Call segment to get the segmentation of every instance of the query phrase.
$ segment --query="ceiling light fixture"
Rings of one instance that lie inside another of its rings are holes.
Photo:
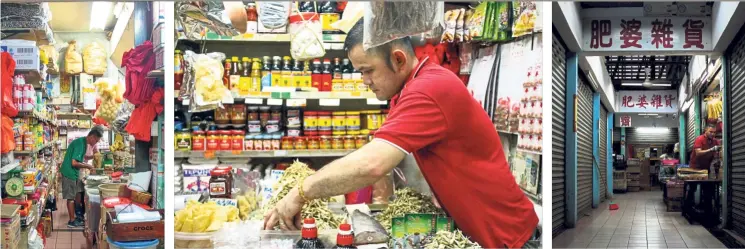
[[[642,86],[642,83],[622,83],[622,86]]]
[[[667,132],[670,130],[668,128],[650,127],[640,127],[636,129],[637,132],[648,133]]]
[[[104,30],[109,16],[111,13],[113,4],[110,2],[103,2],[97,1],[92,3],[91,8],[90,26],[90,30]]]

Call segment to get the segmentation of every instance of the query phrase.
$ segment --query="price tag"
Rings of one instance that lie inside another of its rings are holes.
[[[215,202],[218,206],[232,206],[237,207],[238,204],[236,199],[218,198],[211,198],[210,200]]]
[[[283,100],[281,99],[267,99],[267,105],[281,106],[283,104]]]
[[[319,105],[322,106],[339,106],[340,104],[340,99],[320,99],[319,101]]]
[[[287,151],[285,150],[275,150],[274,152],[274,156],[277,157],[282,157],[287,155]]]
[[[233,104],[236,102],[234,101],[235,99],[231,97],[225,97],[227,98],[223,98],[222,103],[225,104]]]
[[[370,105],[386,105],[388,102],[384,100],[382,101],[375,98],[367,98],[367,104]]]
[[[245,101],[246,104],[251,104],[262,105],[263,103],[263,99],[251,98],[246,98]]]
[[[242,151],[238,150],[235,150],[231,151],[232,156],[233,155],[237,155],[235,156],[240,155],[241,155]]]
[[[302,107],[306,106],[306,99],[288,99],[287,102],[287,106],[290,107]]]
[[[205,151],[204,156],[205,159],[214,159],[215,157],[215,151]]]
[[[361,96],[361,92],[360,92],[354,91],[356,92],[351,92],[351,96],[354,97],[359,97]]]

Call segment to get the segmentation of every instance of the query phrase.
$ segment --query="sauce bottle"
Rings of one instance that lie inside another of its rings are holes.
[[[318,233],[314,218],[305,218],[303,226],[301,232],[301,239],[296,243],[295,248],[298,249],[317,249],[326,248],[320,240],[319,240],[317,235]]]
[[[296,88],[301,86],[302,84],[303,79],[302,77],[303,73],[302,62],[297,60],[295,60],[293,65],[292,72],[293,81],[291,86]]]
[[[281,68],[282,64],[282,58],[279,56],[274,56],[273,58],[273,62],[271,71],[272,77],[272,86],[281,86],[282,78],[282,72]]]
[[[343,76],[341,67],[341,63],[340,58],[336,57],[338,58],[334,58],[333,73],[333,78],[331,79],[339,79],[339,80],[343,79]]]
[[[184,62],[183,57],[180,50],[175,50],[174,53],[174,86],[175,90],[180,90],[183,81],[184,67]]]
[[[299,3],[298,10],[301,12],[316,12],[316,10],[315,1],[302,1]]]
[[[231,59],[226,59],[224,65],[224,69],[223,80],[224,86],[228,89],[230,89],[230,81],[231,67],[232,67],[231,63]]]
[[[258,15],[255,3],[248,3],[246,11],[247,15],[247,29],[246,33],[249,34],[253,34],[257,33],[258,27]]]
[[[305,61],[303,66],[302,77],[302,84],[298,87],[302,87],[307,88],[311,87],[312,77],[310,66],[311,65],[310,61]]]
[[[250,61],[248,57],[243,57],[242,60],[242,64],[239,87],[239,96],[247,96],[251,90],[251,70]]]
[[[343,223],[345,224],[340,224],[339,229],[337,236],[336,245],[332,248],[335,249],[356,249],[356,248],[353,244],[354,240],[354,236],[351,230],[351,225],[349,224]]]
[[[239,88],[238,86],[240,82],[241,77],[241,73],[243,70],[241,63],[239,60],[239,57],[235,56],[234,55],[231,59],[231,63],[232,63],[230,71],[230,88],[232,92],[237,94],[239,92]]]
[[[292,74],[292,70],[291,57],[288,56],[284,56],[283,58],[282,77],[282,81],[280,85],[280,86],[284,87],[288,87],[291,86],[294,81]]]
[[[351,64],[350,63],[349,59],[345,59],[347,58],[343,59],[342,70],[342,79],[346,80],[348,79],[353,80],[353,69]]]
[[[261,66],[260,62],[254,62],[252,66],[252,69],[250,77],[251,77],[251,82],[250,91],[253,92],[259,92],[261,91],[262,83]]]
[[[322,87],[322,80],[323,82],[322,75],[322,68],[320,59],[314,59],[312,68],[311,77],[311,86],[321,91]]]
[[[262,89],[265,87],[270,87],[272,84],[271,63],[271,59],[268,55],[263,57],[263,62],[261,72],[261,83]]]
[[[323,64],[322,78],[321,89],[320,91],[331,91],[332,89],[333,69],[331,63],[329,59],[324,59]]]

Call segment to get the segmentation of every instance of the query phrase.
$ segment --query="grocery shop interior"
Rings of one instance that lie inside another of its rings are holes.
[[[172,13],[172,5],[155,2],[42,2],[36,3],[0,3],[2,26],[2,53],[2,77],[0,149],[2,162],[2,211],[1,216],[2,248],[157,248],[163,241],[163,113],[163,41],[165,13]]]
[[[535,203],[536,212],[541,215],[542,88],[542,30],[540,5],[530,1],[512,2],[410,2],[372,4],[368,2],[326,1],[219,3],[206,2],[176,2],[175,103],[175,248],[220,248],[251,247],[292,248],[298,240],[306,240],[306,232],[263,230],[263,215],[304,178],[328,163],[352,152],[366,144],[386,121],[390,103],[378,100],[362,81],[362,74],[353,68],[344,49],[345,34],[363,16],[377,13],[374,27],[381,37],[411,36],[418,56],[428,55],[430,60],[456,73],[482,105],[498,131],[514,177],[527,196]],[[317,238],[327,247],[399,248],[408,238],[415,247],[453,248],[474,245],[432,201],[431,192],[413,157],[409,156],[394,171],[371,186],[326,200],[314,200],[304,205],[303,217],[315,219]],[[353,213],[359,217],[349,222],[355,232],[355,240],[335,239],[349,233],[350,225],[343,225],[344,217]],[[540,232],[536,231],[532,242],[540,245]],[[502,23],[484,16],[501,16]],[[404,22],[393,21],[405,17],[411,20]],[[363,233],[369,225],[377,228]]]
[[[740,177],[743,158],[738,153],[745,145],[738,119],[743,117],[743,85],[734,83],[743,81],[745,42],[745,17],[735,14],[745,12],[745,2],[563,2],[553,4],[553,95],[552,212],[554,247],[583,248],[647,247],[652,248],[744,248],[743,210],[740,197],[744,194]]]

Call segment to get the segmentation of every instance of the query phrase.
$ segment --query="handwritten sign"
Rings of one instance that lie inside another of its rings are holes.
[[[707,17],[610,17],[608,18],[592,18],[583,20],[583,50],[588,51],[708,51],[713,50],[712,37],[712,27],[711,18]]]
[[[674,90],[663,90],[661,91],[618,91],[616,100],[617,98],[620,113],[676,113],[678,109],[678,93]]]
[[[236,199],[218,198],[211,198],[210,201],[214,201],[218,206],[232,206],[237,207],[238,204]]]

